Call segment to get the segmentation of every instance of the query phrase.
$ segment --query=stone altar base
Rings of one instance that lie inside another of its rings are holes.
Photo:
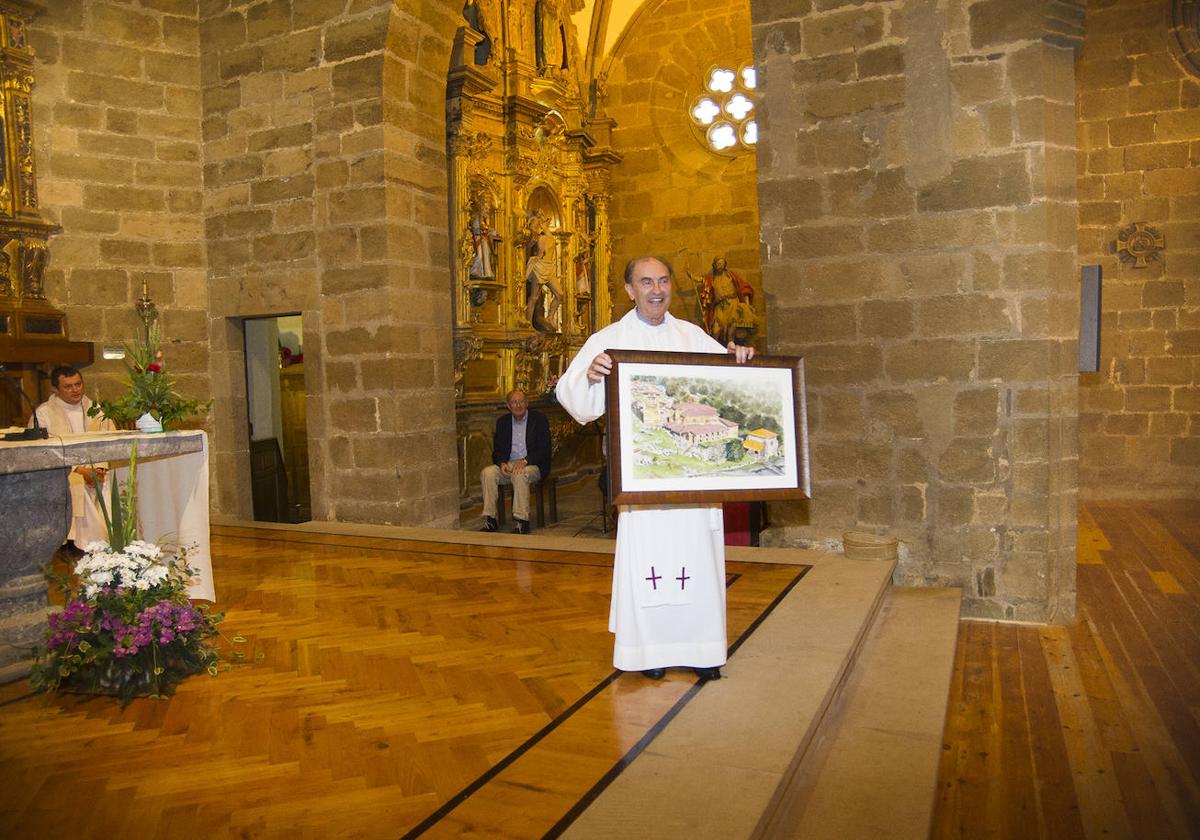
[[[0,475],[0,533],[7,535],[0,546],[0,683],[28,676],[32,662],[31,649],[43,640],[47,617],[47,589],[41,566],[48,561],[66,537],[70,527],[71,505],[67,479],[68,468],[62,468]]]

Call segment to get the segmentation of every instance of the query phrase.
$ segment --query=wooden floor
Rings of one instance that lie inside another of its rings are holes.
[[[0,687],[0,838],[268,837],[553,836],[703,687],[689,672],[672,672],[662,683],[613,672],[607,620],[611,562],[605,555],[360,538],[224,527],[213,529],[214,568],[226,634],[244,636],[249,663],[214,677],[194,676],[168,701],[137,700],[124,710],[109,698],[29,695],[26,682]],[[736,646],[802,576],[804,568],[730,563],[728,593],[730,642]]]
[[[1079,519],[1078,622],[1070,627],[1036,627],[977,622],[962,622],[941,767],[933,836],[981,838],[1200,838],[1200,503],[1157,502],[1141,504],[1081,504]]]

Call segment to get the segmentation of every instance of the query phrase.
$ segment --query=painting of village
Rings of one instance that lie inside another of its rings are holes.
[[[628,463],[627,480],[711,479],[784,476],[788,471],[789,429],[793,429],[788,394],[780,390],[776,380],[754,376],[752,371],[718,367],[719,375],[690,376],[632,375],[629,379],[629,431],[633,435],[625,441]]]

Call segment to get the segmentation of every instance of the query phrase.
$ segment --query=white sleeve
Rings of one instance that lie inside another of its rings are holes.
[[[605,380],[592,384],[587,377],[587,371],[596,355],[604,351],[601,341],[596,341],[595,334],[582,347],[558,381],[555,391],[558,402],[578,423],[585,424],[603,415],[605,411]]]

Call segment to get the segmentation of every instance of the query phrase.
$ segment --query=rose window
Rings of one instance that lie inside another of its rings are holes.
[[[703,91],[693,99],[689,113],[698,135],[706,147],[714,151],[727,153],[751,150],[757,142],[757,127],[755,111],[756,74],[753,65],[747,65],[735,70],[724,67],[714,67],[707,73]]]

